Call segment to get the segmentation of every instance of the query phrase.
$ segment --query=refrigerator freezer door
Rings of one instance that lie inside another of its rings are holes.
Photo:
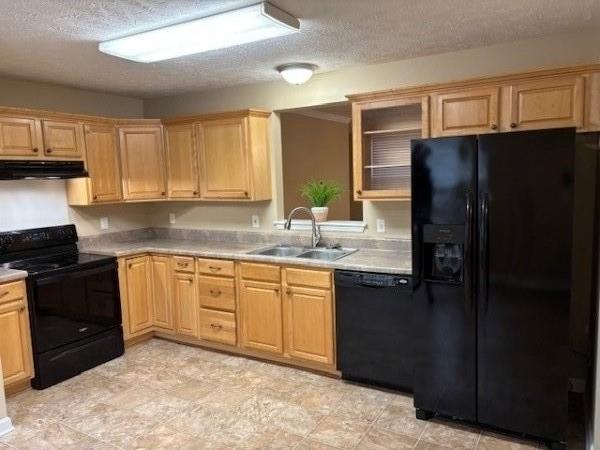
[[[529,434],[556,441],[564,441],[566,436],[568,383],[567,371],[568,325],[570,294],[575,130],[571,128],[480,136],[478,160],[479,193],[478,216],[479,241],[478,346],[478,422],[496,427]]]
[[[426,412],[435,412],[472,421],[476,419],[476,315],[472,293],[473,280],[474,202],[476,194],[476,165],[477,149],[475,136],[421,140],[412,141],[412,189],[414,306],[415,373],[414,396],[415,407]]]

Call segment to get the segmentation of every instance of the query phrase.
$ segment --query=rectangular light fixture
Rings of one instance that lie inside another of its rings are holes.
[[[267,2],[258,4],[182,23],[99,43],[99,51],[115,56],[138,62],[149,63],[217,49],[225,48],[299,32],[300,26],[299,20]]]

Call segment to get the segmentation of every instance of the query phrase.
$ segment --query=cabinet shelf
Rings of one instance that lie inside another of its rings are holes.
[[[390,134],[406,132],[414,133],[415,132],[421,132],[421,127],[402,127],[400,128],[389,129],[371,130],[363,131],[364,136],[365,135]]]

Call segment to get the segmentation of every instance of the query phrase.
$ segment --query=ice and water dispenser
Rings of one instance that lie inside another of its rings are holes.
[[[423,229],[424,261],[424,278],[428,281],[452,283],[462,283],[463,279],[464,265],[464,225],[448,225],[426,224]]]

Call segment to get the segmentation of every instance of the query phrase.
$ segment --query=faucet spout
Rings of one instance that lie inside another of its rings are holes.
[[[292,218],[296,212],[300,212],[302,211],[308,213],[311,219],[312,227],[312,246],[313,248],[317,246],[321,239],[320,229],[316,222],[316,219],[312,212],[309,208],[303,207],[295,207],[290,213],[284,225],[284,230],[291,230],[291,222]]]

